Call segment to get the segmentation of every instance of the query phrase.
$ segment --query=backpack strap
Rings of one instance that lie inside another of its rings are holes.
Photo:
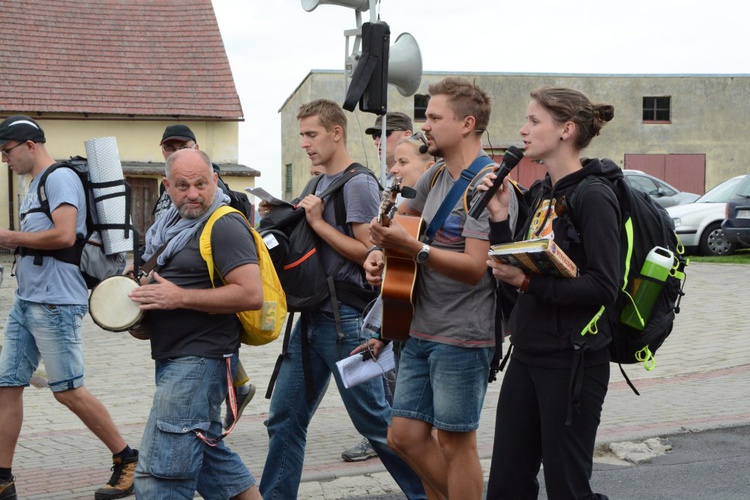
[[[471,182],[479,173],[484,168],[494,163],[490,157],[485,155],[480,155],[465,169],[461,173],[444,199],[426,230],[423,239],[424,242],[428,244],[432,242],[439,229],[443,224],[455,206],[459,198],[469,186]],[[434,184],[435,177],[432,178]]]
[[[51,250],[44,250],[25,247],[17,247],[14,253],[21,256],[34,256],[34,265],[42,266],[43,261],[43,257],[48,256],[60,261],[72,264],[77,266],[80,265],[81,257],[85,242],[90,235],[77,234],[75,242],[73,246],[66,248]],[[69,168],[75,172],[75,169],[67,162],[57,162],[50,166],[41,174],[37,187],[37,198],[40,205],[39,207],[32,208],[20,215],[22,219],[30,213],[36,213],[40,212],[46,215],[51,222],[52,220],[46,185],[47,178],[56,170],[61,167]],[[90,213],[88,209],[88,196],[82,183],[86,200],[86,220],[87,228],[94,224]]]
[[[222,205],[215,210],[206,222],[201,232],[199,240],[199,247],[201,256],[205,262],[208,270],[209,278],[213,287],[215,287],[214,270],[215,269],[211,244],[211,237],[213,226],[219,218],[229,213],[236,212],[242,214],[239,211],[227,205]]]
[[[632,296],[627,291],[628,279],[634,247],[634,231],[632,219],[623,206],[623,196],[616,183],[604,177],[593,175],[589,175],[580,182],[576,186],[567,198],[566,204],[569,211],[571,221],[576,229],[576,231],[580,231],[580,225],[577,220],[577,215],[580,205],[580,198],[585,189],[590,185],[596,183],[607,186],[613,191],[622,212],[621,217],[624,222],[622,225],[621,241],[624,237],[625,248],[626,254],[624,260],[624,275],[623,275],[621,291],[633,302]],[[598,328],[597,323],[599,319],[606,311],[605,307],[602,305],[596,314],[580,333],[582,337],[587,334],[594,334],[598,333]]]

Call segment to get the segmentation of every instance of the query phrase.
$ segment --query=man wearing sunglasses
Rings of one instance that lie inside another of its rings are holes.
[[[389,186],[392,181],[392,176],[389,171],[395,163],[394,151],[397,144],[402,138],[411,136],[413,133],[413,127],[411,118],[406,114],[399,112],[386,113],[386,149],[385,153],[387,173],[386,180],[386,185]],[[379,157],[382,156],[382,123],[383,115],[377,117],[374,126],[367,128],[364,133],[372,136],[375,145],[378,150]]]

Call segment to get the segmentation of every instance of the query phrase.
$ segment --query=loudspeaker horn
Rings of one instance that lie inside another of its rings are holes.
[[[305,11],[310,12],[314,10],[318,5],[326,4],[347,7],[354,9],[359,12],[364,12],[369,10],[370,6],[370,0],[301,0],[302,7]]]
[[[420,51],[417,42],[411,34],[407,33],[401,33],[390,48],[388,75],[388,82],[396,87],[399,93],[406,97],[413,95],[419,88],[421,82],[422,72],[422,60]]]

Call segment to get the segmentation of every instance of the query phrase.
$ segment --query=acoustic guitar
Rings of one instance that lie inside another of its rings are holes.
[[[391,340],[404,341],[408,339],[410,326],[414,311],[414,300],[417,272],[418,266],[412,256],[406,254],[395,249],[385,249],[385,264],[381,289],[382,309],[383,313],[381,331],[382,337]],[[379,211],[378,222],[385,227],[390,226],[392,220],[397,221],[412,237],[419,238],[424,230],[424,220],[420,217],[397,214],[396,198],[400,192],[405,197],[415,196],[410,188],[401,186],[402,178],[396,178],[391,186],[384,191]]]

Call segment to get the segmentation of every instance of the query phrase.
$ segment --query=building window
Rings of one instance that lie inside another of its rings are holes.
[[[662,96],[660,97],[643,97],[643,121],[647,122],[670,123],[670,96]]]
[[[414,94],[414,121],[424,121],[426,118],[426,112],[427,106],[429,99],[429,95]]]
[[[293,199],[293,168],[292,164],[287,164],[285,167],[285,194],[284,198],[287,200]]]

